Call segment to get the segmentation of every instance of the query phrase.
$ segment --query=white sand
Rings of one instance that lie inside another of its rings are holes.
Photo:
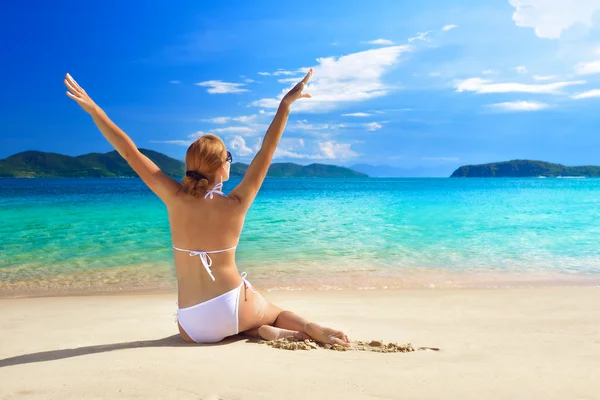
[[[179,399],[382,399],[600,399],[600,288],[554,288],[549,289],[469,290],[282,292],[268,294],[269,299],[313,320],[344,330],[354,340],[378,339],[441,348],[440,352],[391,353],[341,352],[327,350],[287,351],[241,340],[220,345],[204,346],[183,343],[176,335],[175,314],[175,295],[149,295],[0,299],[0,398],[51,399],[126,398]]]

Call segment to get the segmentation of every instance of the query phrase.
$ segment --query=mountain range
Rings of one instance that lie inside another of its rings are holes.
[[[115,151],[107,153],[92,153],[74,157],[60,154],[35,151],[28,151],[15,154],[0,161],[0,177],[14,177],[23,178],[48,177],[137,177],[136,173],[132,170],[124,159]],[[266,177],[367,177],[366,174],[343,167],[333,165],[317,164],[311,164],[306,166],[290,163],[272,163]],[[140,149],[140,151],[158,165],[161,170],[174,178],[179,179],[184,175],[185,164],[181,161],[152,150]],[[238,163],[232,163],[230,173],[231,177],[243,176],[248,168],[248,164]]]

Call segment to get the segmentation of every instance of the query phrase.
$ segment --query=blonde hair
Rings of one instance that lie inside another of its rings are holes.
[[[190,145],[187,151],[185,160],[186,166],[186,176],[182,179],[183,191],[196,197],[200,197],[210,186],[216,184],[216,172],[226,161],[227,156],[225,143],[217,136],[212,134],[207,134],[200,137]]]

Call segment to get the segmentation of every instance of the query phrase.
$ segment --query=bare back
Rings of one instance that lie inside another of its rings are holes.
[[[168,214],[173,245],[179,248],[196,251],[210,251],[227,249],[238,244],[244,221],[247,208],[242,206],[235,198],[224,197],[217,194],[211,199],[202,197],[198,198],[181,191],[176,200],[169,203]],[[191,255],[187,252],[174,250],[174,256],[178,287],[178,302],[180,308],[188,307],[205,301],[220,295],[239,286],[242,281],[237,269],[235,258],[236,248],[225,252],[209,254],[213,264],[212,272],[215,278],[214,282],[202,264],[200,257]]]

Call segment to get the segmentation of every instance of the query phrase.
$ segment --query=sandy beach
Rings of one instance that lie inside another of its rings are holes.
[[[128,398],[227,399],[322,399],[481,399],[600,399],[600,326],[599,287],[487,290],[319,291],[268,293],[269,299],[308,318],[346,331],[352,340],[380,340],[441,348],[440,352],[428,351],[387,354],[355,351],[341,352],[329,350],[292,351],[276,349],[241,338],[210,346],[188,344],[180,340],[175,325],[175,293],[68,297],[0,299],[0,398],[65,399]]]

